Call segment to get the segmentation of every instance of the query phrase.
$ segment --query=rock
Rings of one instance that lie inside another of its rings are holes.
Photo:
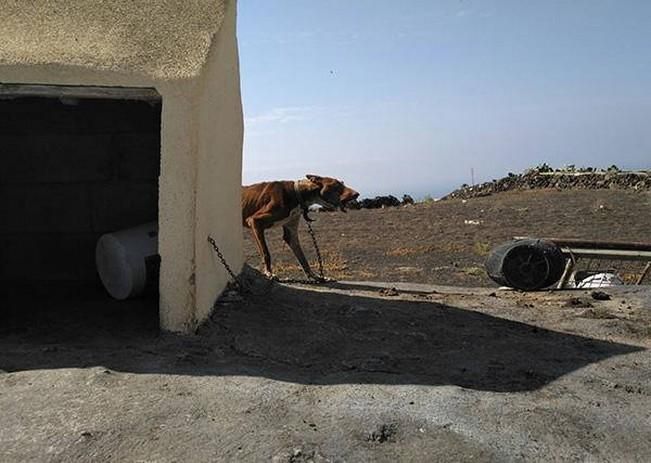
[[[410,195],[404,194],[402,200],[402,205],[412,205],[414,204],[414,200]]]
[[[389,195],[387,196],[376,196],[375,198],[371,199],[368,198],[361,201],[361,207],[368,209],[375,209],[385,207],[398,207],[401,203],[395,196]]]
[[[570,307],[577,307],[588,308],[593,307],[591,303],[578,297],[571,297],[565,304],[565,306]]]
[[[354,200],[347,203],[346,208],[354,210],[361,209],[376,209],[388,207],[395,207],[407,204],[414,204],[414,201],[412,197],[404,194],[402,203],[399,199],[392,195],[386,196],[377,196],[374,198],[367,198],[360,200]]]
[[[320,463],[329,461],[333,461],[319,452],[319,449],[308,449],[308,450],[297,447],[295,448],[285,450],[273,456],[270,460],[274,463]]]
[[[367,440],[370,442],[379,443],[383,443],[389,441],[394,441],[398,431],[398,423],[386,423],[379,426],[373,431],[369,433]]]
[[[603,301],[612,299],[611,298],[611,296],[607,293],[603,291],[591,291],[591,296],[593,299]]]
[[[390,288],[384,288],[379,291],[380,294],[386,296],[396,296],[400,294],[396,288],[392,287]]]
[[[347,203],[345,207],[347,208],[345,209],[357,210],[361,209],[361,202],[355,199]]]

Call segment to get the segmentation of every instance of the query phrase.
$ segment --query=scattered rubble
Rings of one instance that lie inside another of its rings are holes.
[[[464,185],[439,199],[460,199],[464,202],[468,199],[487,196],[501,192],[519,190],[549,189],[564,190],[585,190],[612,189],[642,191],[651,191],[651,171],[647,170],[637,171],[621,171],[616,166],[612,166],[607,169],[585,168],[578,168],[571,166],[560,169],[553,169],[545,163],[534,168],[529,169],[520,174],[508,173],[507,177],[475,185]],[[345,207],[352,210],[367,209],[377,209],[412,205],[416,203],[412,196],[405,194],[401,200],[392,195],[379,196],[350,201]],[[600,210],[606,207],[600,204]]]
[[[367,198],[360,200],[355,200],[348,203],[346,207],[350,209],[376,209],[390,207],[397,207],[403,205],[412,204],[414,203],[413,199],[408,195],[403,195],[403,201],[401,201],[393,195],[389,195],[387,196],[377,196],[374,198]]]
[[[483,222],[481,220],[471,219],[470,220],[466,219],[465,221],[464,219],[464,224],[467,225],[479,225]]]
[[[415,202],[412,196],[405,194],[404,196],[403,194],[402,205],[413,205]]]
[[[386,296],[397,296],[400,294],[398,290],[394,287],[390,287],[392,288],[384,288],[379,291],[379,294]]]
[[[611,298],[611,297],[608,293],[601,291],[594,291],[590,294],[593,299],[603,301],[612,299]]]
[[[549,189],[565,190],[574,189],[586,189],[590,190],[603,189],[618,189],[640,191],[651,191],[651,171],[621,171],[615,166],[605,170],[590,168],[577,168],[573,166],[563,169],[553,169],[544,164],[520,174],[509,173],[506,177],[476,185],[463,185],[458,189],[441,198],[442,200],[453,199],[467,199],[487,196],[500,192],[516,190]]]
[[[390,442],[394,440],[398,431],[398,423],[386,423],[379,426],[368,435],[367,440],[368,442],[379,443]]]
[[[570,297],[572,298],[568,299],[564,306],[569,307],[585,308],[589,308],[593,307],[591,303],[588,301],[582,298],[578,297]]]

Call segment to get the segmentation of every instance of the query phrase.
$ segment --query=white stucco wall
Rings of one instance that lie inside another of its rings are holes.
[[[196,81],[181,88],[169,88],[163,95],[161,122],[161,174],[159,180],[159,253],[161,257],[160,282],[160,327],[165,330],[181,332],[190,332],[196,327],[195,306],[195,239],[194,232],[196,225],[195,214],[199,115],[198,111],[199,97]]]
[[[221,29],[213,43],[215,44],[209,55],[202,79],[202,97],[200,101],[199,146],[197,188],[196,267],[196,315],[198,323],[203,321],[210,313],[217,297],[228,281],[229,276],[214,254],[207,240],[209,234],[215,239],[234,271],[239,272],[243,264],[243,236],[240,210],[243,131],[243,122],[240,87],[238,49],[236,41],[236,7],[234,2],[230,2],[225,14]]]
[[[136,74],[128,74],[62,65],[0,65],[0,83],[137,87],[153,87],[162,95],[161,135],[161,175],[159,183],[159,252],[161,256],[160,289],[160,319],[161,329],[188,333],[209,315],[215,299],[227,282],[226,274],[216,265],[206,240],[208,232],[217,239],[234,268],[239,270],[243,263],[240,200],[242,136],[242,114],[239,83],[239,69],[235,31],[236,1],[229,1],[222,27],[213,39],[207,62],[198,77],[185,80],[159,80]]]

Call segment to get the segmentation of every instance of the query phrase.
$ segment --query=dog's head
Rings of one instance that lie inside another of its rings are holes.
[[[345,204],[359,197],[358,192],[344,185],[342,181],[333,178],[307,174],[306,178],[312,182],[318,188],[314,188],[319,192],[314,201],[323,207],[330,209],[339,209],[345,212]]]

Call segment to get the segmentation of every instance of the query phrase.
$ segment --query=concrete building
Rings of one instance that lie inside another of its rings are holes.
[[[74,281],[97,280],[94,262],[95,244],[99,235],[157,219],[159,226],[159,316],[162,329],[188,333],[206,318],[229,278],[215,258],[206,238],[211,233],[235,270],[243,265],[240,201],[243,126],[236,35],[236,0],[127,0],[43,1],[0,0],[0,240],[0,280],[6,283],[17,281]]]

